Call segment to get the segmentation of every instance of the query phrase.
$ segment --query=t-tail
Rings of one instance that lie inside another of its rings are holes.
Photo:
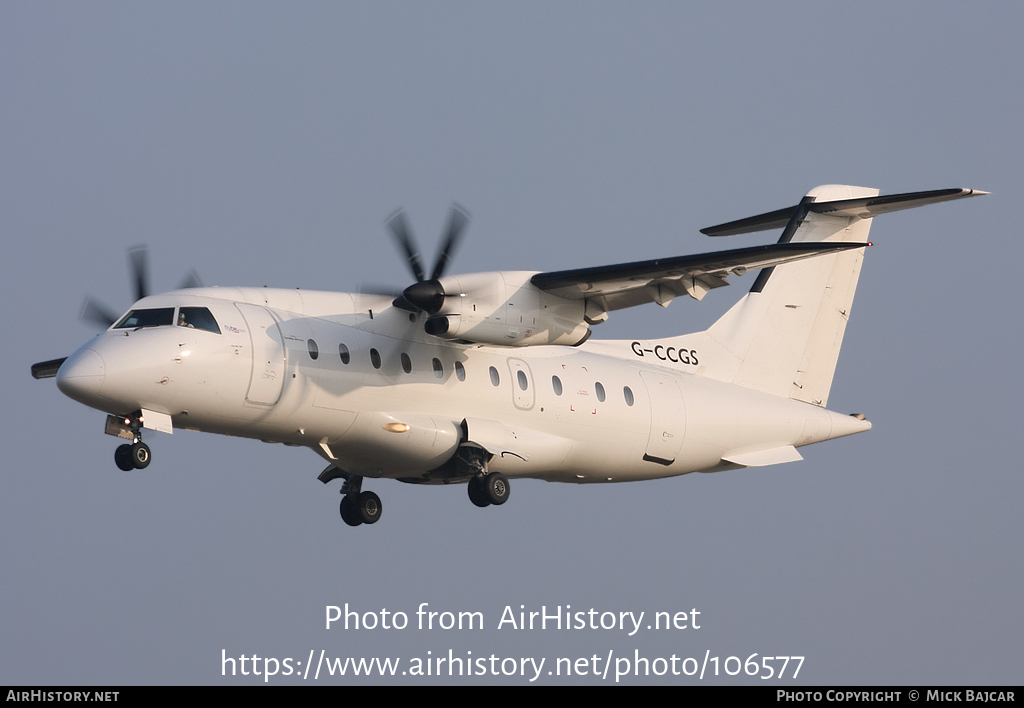
[[[819,406],[826,406],[863,260],[864,248],[857,248],[762,269],[748,294],[705,332],[678,338],[692,348],[701,350],[702,375]],[[879,196],[876,189],[842,185],[824,185],[811,190],[799,205],[701,230],[709,236],[725,236],[784,227],[780,242],[846,242],[866,244],[874,215],[987,193],[976,190],[952,189]]]

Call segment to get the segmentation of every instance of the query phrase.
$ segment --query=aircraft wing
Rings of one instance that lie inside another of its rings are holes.
[[[750,269],[760,269],[806,258],[866,246],[861,243],[806,243],[781,243],[629,263],[535,274],[531,281],[537,288],[568,299],[586,299],[609,311],[652,302],[665,306],[675,297],[686,293],[699,300],[711,289],[727,285],[726,277],[731,274],[741,275]]]

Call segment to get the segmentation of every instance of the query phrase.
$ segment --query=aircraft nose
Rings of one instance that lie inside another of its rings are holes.
[[[105,377],[105,364],[99,353],[92,349],[86,348],[72,354],[61,366],[56,377],[57,386],[64,394],[73,399],[87,404],[98,397]]]

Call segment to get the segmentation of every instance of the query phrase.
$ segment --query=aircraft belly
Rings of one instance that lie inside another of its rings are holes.
[[[526,420],[504,424],[497,421],[468,417],[464,419],[470,441],[480,445],[492,455],[488,468],[494,471],[499,471],[509,476],[526,476],[560,468],[573,447],[573,441],[563,436],[529,427]]]
[[[444,417],[412,412],[361,411],[356,415],[353,423],[344,434],[328,443],[330,451],[339,459],[341,467],[347,471],[367,476],[403,477],[420,475],[443,464],[453,456],[462,436],[458,424]]]

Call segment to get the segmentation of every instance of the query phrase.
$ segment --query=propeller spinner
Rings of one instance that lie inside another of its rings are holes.
[[[444,304],[445,292],[439,280],[443,275],[455,252],[469,222],[469,213],[461,207],[453,204],[431,276],[428,280],[423,268],[421,255],[403,210],[399,209],[386,220],[386,224],[401,252],[405,255],[411,272],[416,282],[408,287],[393,302],[394,306],[410,312],[424,312],[428,314],[436,314]]]

